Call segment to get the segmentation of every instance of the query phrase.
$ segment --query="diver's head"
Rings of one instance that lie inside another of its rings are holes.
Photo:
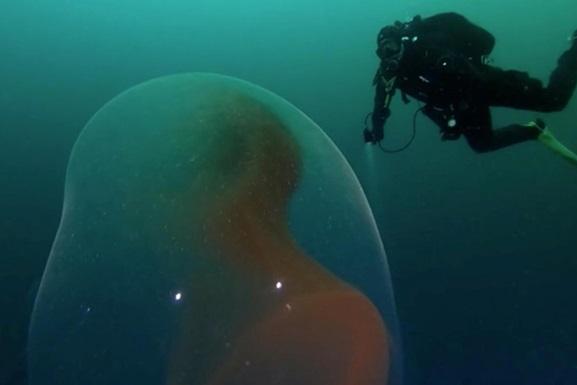
[[[399,27],[395,25],[396,26],[387,26],[381,29],[378,35],[377,42],[377,55],[382,59],[386,59],[396,55],[400,53],[401,49],[401,31]]]

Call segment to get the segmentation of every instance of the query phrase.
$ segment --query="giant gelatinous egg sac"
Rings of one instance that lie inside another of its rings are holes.
[[[241,80],[213,74],[183,74],[159,78],[131,88],[105,105],[87,124],[73,148],[67,172],[62,217],[35,304],[29,335],[29,376],[31,385],[368,385],[399,384],[401,375],[400,344],[392,290],[386,257],[370,209],[356,177],[338,149],[314,122],[285,100],[264,89]]]

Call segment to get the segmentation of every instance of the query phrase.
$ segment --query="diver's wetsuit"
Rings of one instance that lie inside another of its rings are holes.
[[[376,91],[372,122],[373,130],[381,128],[390,114],[389,107],[390,99],[396,88],[407,95],[424,102],[423,112],[439,126],[445,139],[457,139],[462,133],[476,152],[486,152],[535,138],[542,132],[536,127],[513,125],[496,130],[492,129],[490,106],[497,106],[546,112],[562,110],[571,98],[577,82],[577,42],[573,41],[572,46],[559,58],[557,68],[552,72],[547,88],[524,72],[502,69],[485,64],[485,58],[493,49],[495,39],[489,32],[471,23],[464,17],[455,13],[443,13],[424,19],[416,18],[412,22],[383,28],[378,39],[379,45],[377,52],[381,59],[381,64],[375,78]],[[382,46],[384,39],[393,36],[400,41],[400,52],[389,56]]]

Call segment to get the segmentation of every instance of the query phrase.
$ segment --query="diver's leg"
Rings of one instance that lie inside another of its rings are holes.
[[[483,66],[480,71],[478,82],[478,96],[481,102],[493,106],[498,106],[546,112],[558,111],[563,109],[569,101],[575,89],[577,82],[577,43],[573,42],[572,47],[561,55],[555,68],[550,77],[548,86],[544,87],[541,81],[530,77],[527,73],[519,71],[505,70],[489,66]]]
[[[577,82],[577,41],[573,40],[571,48],[562,54],[558,60],[557,66],[550,76],[547,91],[549,104],[544,104],[552,111],[562,110],[568,103],[574,93]]]
[[[496,130],[492,130],[486,126],[481,126],[477,129],[466,129],[465,136],[472,149],[479,153],[490,152],[519,143],[531,140],[537,140],[543,144],[550,150],[572,164],[577,166],[577,154],[570,150],[555,138],[542,120],[538,119],[525,125],[514,124]]]
[[[478,107],[473,115],[466,115],[460,119],[464,119],[465,126],[464,135],[470,146],[476,153],[484,153],[493,151],[530,140],[535,140],[541,132],[538,127],[519,125],[512,125],[493,130],[491,127],[491,116],[489,107]]]
[[[471,130],[465,131],[465,136],[472,149],[479,153],[489,152],[527,141],[537,139],[541,131],[531,126],[527,125],[514,124],[494,130]]]

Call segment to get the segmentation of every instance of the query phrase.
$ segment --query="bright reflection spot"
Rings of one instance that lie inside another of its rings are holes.
[[[289,311],[293,310],[292,309],[292,306],[291,305],[287,303],[286,305],[285,303],[285,308]]]
[[[175,301],[180,301],[182,298],[182,294],[183,293],[180,292],[176,293],[174,297]]]
[[[279,289],[280,290],[283,286],[282,282],[278,281],[276,284],[276,289]]]

